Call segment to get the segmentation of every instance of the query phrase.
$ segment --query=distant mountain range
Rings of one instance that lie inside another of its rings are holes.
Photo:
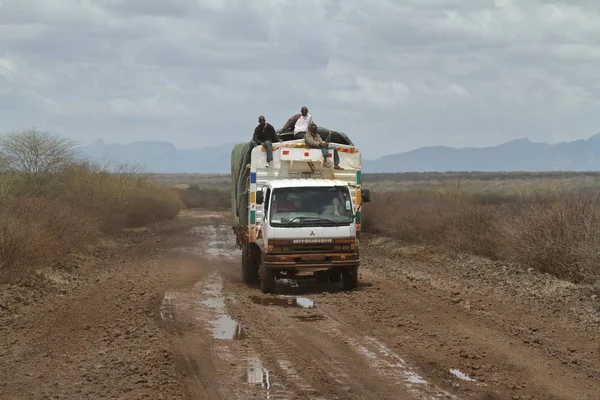
[[[230,173],[230,159],[231,151],[235,143],[229,143],[218,146],[188,149],[178,149],[172,144],[168,142],[149,141],[135,142],[128,144],[106,144],[101,140],[97,140],[92,145],[77,147],[78,153],[83,157],[110,165],[133,164],[143,165],[146,172],[161,173]]]
[[[553,144],[532,142],[527,139],[519,139],[495,146],[480,148],[455,148],[439,146],[421,148],[407,152],[385,156],[372,160],[363,159],[363,172],[368,173],[472,171],[583,171],[600,170],[600,133],[587,139]],[[81,156],[110,164],[140,164],[145,166],[147,172],[162,173],[230,173],[230,152],[235,143],[229,143],[218,146],[190,149],[177,149],[173,144],[166,142],[136,142],[125,145],[121,144],[105,144],[100,139],[91,145],[78,148]]]

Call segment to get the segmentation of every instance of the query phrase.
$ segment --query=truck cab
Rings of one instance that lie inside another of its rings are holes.
[[[259,204],[263,204],[263,217],[258,228],[257,242],[262,254],[262,260],[259,271],[262,291],[271,291],[275,278],[312,274],[320,281],[339,282],[342,278],[345,289],[354,289],[357,284],[357,270],[360,263],[358,244],[355,207],[348,182],[328,179],[285,179],[271,182],[262,187],[258,199]]]

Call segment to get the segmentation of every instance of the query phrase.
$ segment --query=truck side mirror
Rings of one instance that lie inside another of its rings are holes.
[[[256,203],[260,205],[263,204],[264,200],[264,192],[261,190],[256,192]]]
[[[365,203],[369,203],[371,200],[370,193],[370,189],[363,189],[361,193],[362,198],[362,202]]]

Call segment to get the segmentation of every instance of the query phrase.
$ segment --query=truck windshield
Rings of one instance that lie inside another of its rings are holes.
[[[339,187],[308,187],[278,188],[273,190],[269,208],[271,226],[312,226],[349,225],[353,220],[353,209],[350,194],[347,187],[341,186]]]

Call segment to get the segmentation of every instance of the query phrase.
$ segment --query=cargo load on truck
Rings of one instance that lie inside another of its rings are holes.
[[[345,134],[320,128],[319,135],[337,149],[343,171],[328,167],[334,150],[329,150],[326,161],[321,149],[307,148],[303,139],[293,139],[293,134],[273,144],[273,161],[266,167],[266,149],[251,143],[240,143],[233,148],[231,156],[231,203],[232,227],[236,234],[236,244],[243,249],[242,269],[245,282],[260,282],[264,292],[272,291],[275,277],[293,276],[307,271],[321,277],[327,275],[332,282],[343,276],[346,288],[355,288],[358,263],[358,239],[361,229],[361,202],[369,200],[369,193],[362,191],[362,172],[360,151]],[[270,205],[271,200],[289,196],[302,209],[288,212],[278,211]],[[327,201],[334,201],[333,207],[339,207],[337,213],[327,214]],[[288,243],[281,248],[276,243]]]
[[[350,139],[345,133],[331,130],[327,128],[318,126],[317,128],[317,132],[323,140],[328,141],[335,144],[339,144],[343,145],[354,146],[354,145]],[[299,139],[294,139],[294,133],[292,129],[291,131],[281,132],[279,136],[284,141],[297,140]]]

